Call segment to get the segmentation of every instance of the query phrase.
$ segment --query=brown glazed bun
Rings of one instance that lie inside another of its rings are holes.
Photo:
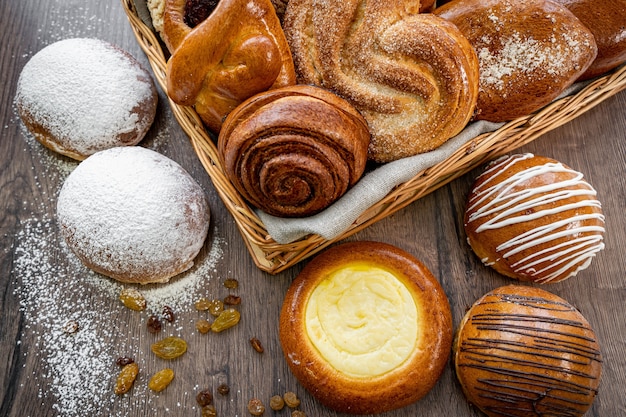
[[[314,214],[329,206],[359,180],[364,171],[367,160],[367,151],[370,138],[366,122],[349,103],[328,91],[312,86],[297,85],[268,91],[254,96],[235,109],[227,118],[218,139],[218,149],[223,162],[225,173],[243,197],[256,207],[278,217],[302,217]]]
[[[310,261],[293,282],[286,295],[280,317],[279,335],[284,354],[290,369],[302,385],[325,406],[342,413],[361,414],[374,414],[396,409],[415,402],[428,393],[440,377],[449,356],[452,339],[451,314],[447,298],[442,288],[426,267],[411,255],[391,245],[375,242],[352,242],[333,247]]]
[[[591,0],[553,0],[568,8],[586,26],[590,29],[594,36],[598,49],[597,58],[579,79],[589,79],[600,75],[617,67],[626,61],[626,0],[599,1]]]
[[[546,0],[455,0],[436,9],[434,13],[454,23],[476,49],[480,67],[479,92],[475,119],[502,122],[533,113],[553,100],[585,72],[596,56],[597,48],[593,35],[573,14],[562,5]]]
[[[157,282],[167,282],[170,278],[191,268],[197,255],[202,247],[208,232],[210,212],[204,192],[197,182],[177,163],[156,152],[142,147],[135,146],[114,148],[96,153],[85,160],[68,176],[60,192],[57,204],[57,218],[61,234],[72,251],[89,269],[123,282],[143,284]]]
[[[168,61],[167,70],[167,87],[169,97],[179,105],[194,106],[197,113],[208,128],[219,133],[224,118],[238,105],[246,99],[265,90],[295,84],[295,75],[293,61],[279,21],[273,6],[269,0],[220,0],[211,14],[194,28],[189,27],[185,20],[185,0],[166,0],[163,21],[163,38],[172,55]]]
[[[37,52],[27,63],[21,72],[16,91],[16,103],[19,115],[26,127],[40,143],[52,150],[80,161],[98,151],[114,147],[135,145],[142,140],[154,120],[158,99],[156,89],[150,75],[135,58],[118,47],[101,40],[85,38],[72,38],[56,42]]]
[[[505,286],[491,291],[478,300],[466,314],[461,323],[454,341],[453,354],[456,373],[467,399],[490,417],[522,417],[535,416],[569,417],[582,416],[594,401],[600,383],[602,364],[600,348],[593,331],[585,318],[566,301],[544,290],[521,286]]]
[[[542,283],[553,283],[569,278],[589,266],[594,256],[604,248],[603,237],[605,225],[600,203],[596,197],[596,191],[583,179],[583,175],[555,160],[530,154],[519,154],[503,157],[492,162],[477,179],[470,192],[465,213],[465,230],[471,247],[484,264],[492,267],[501,274],[523,281]]]
[[[372,136],[368,157],[377,162],[388,162],[434,149],[461,131],[472,117],[478,92],[478,62],[473,48],[454,25],[429,13],[419,13],[420,1],[388,0],[365,1],[361,0],[290,0],[284,19],[285,33],[293,54],[300,83],[317,85],[330,90],[349,101],[367,120]]]

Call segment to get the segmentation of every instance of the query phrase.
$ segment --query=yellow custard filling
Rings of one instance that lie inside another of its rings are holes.
[[[339,372],[355,377],[370,377],[385,374],[402,364],[411,354],[415,348],[417,340],[419,313],[414,299],[405,285],[393,274],[387,270],[363,263],[352,263],[333,272],[314,289],[307,303],[305,314],[305,323],[308,337],[324,359]]]

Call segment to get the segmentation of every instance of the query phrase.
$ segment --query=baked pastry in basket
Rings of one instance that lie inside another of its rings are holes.
[[[483,262],[504,275],[521,280],[542,283],[552,283],[564,280],[587,268],[596,254],[604,248],[603,237],[605,225],[600,203],[592,186],[584,180],[582,174],[553,159],[527,154],[518,154],[498,159],[491,163],[477,179],[469,195],[465,215],[465,228],[470,246]]]
[[[455,26],[443,19],[428,13],[419,13],[420,1],[384,0],[365,1],[361,0],[290,0],[285,16],[284,28],[294,59],[300,82],[317,85],[329,89],[347,100],[359,110],[368,122],[372,136],[369,153],[370,159],[379,162],[387,162],[434,149],[462,130],[472,116],[478,93],[478,67],[476,55],[470,44]]]
[[[477,52],[480,68],[479,92],[475,119],[496,122],[504,122],[533,113],[549,103],[580,77],[595,59],[597,52],[596,42],[590,30],[564,6],[549,0],[454,0],[436,9],[434,13],[454,23],[468,39]]]
[[[172,100],[180,105],[193,106],[205,125],[214,132],[219,132],[224,118],[239,104],[253,95],[266,90],[294,84],[295,76],[292,58],[279,21],[273,6],[269,0],[220,0],[205,20],[189,15],[185,0],[166,0],[163,16],[163,39],[172,54],[167,63],[167,93]]]
[[[305,388],[323,404],[339,412],[357,414],[374,414],[402,407],[421,399],[435,385],[447,362],[452,340],[451,315],[446,295],[440,285],[424,265],[409,254],[391,245],[377,242],[352,242],[333,247],[310,261],[293,282],[286,295],[280,317],[280,341],[289,367]]]
[[[460,324],[453,346],[453,356],[456,373],[467,399],[489,417],[566,416],[582,416],[589,409],[598,391],[602,369],[602,360],[600,347],[592,328],[583,315],[565,300],[542,289],[519,286],[506,286],[494,290],[477,300],[468,311]]]
[[[312,215],[324,209],[334,202],[359,180],[365,169],[370,136],[366,121],[349,103],[328,91],[313,86],[297,85],[272,90],[256,95],[240,105],[228,116],[218,138],[218,148],[226,174],[240,194],[256,207],[278,217],[302,217]]]

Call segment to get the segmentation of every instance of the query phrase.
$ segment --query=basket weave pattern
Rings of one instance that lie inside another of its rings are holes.
[[[289,244],[279,244],[269,236],[263,223],[229,181],[221,165],[216,146],[193,108],[178,105],[170,100],[170,104],[175,117],[188,136],[195,151],[211,179],[217,192],[234,219],[245,243],[255,263],[261,270],[274,274],[284,270],[335,242],[343,239],[365,228],[402,208],[462,175],[496,157],[507,153],[568,122],[626,87],[626,64],[614,71],[595,80],[578,93],[555,101],[537,112],[509,122],[496,131],[479,135],[461,147],[447,159],[425,170],[394,189],[384,198],[364,212],[342,235],[330,241],[318,235],[310,235]],[[148,59],[160,87],[166,92],[166,58],[156,34],[139,17],[133,0],[121,1],[138,42]]]

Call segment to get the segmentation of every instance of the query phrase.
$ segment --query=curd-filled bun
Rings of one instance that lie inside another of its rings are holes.
[[[158,98],[155,86],[150,75],[135,58],[118,47],[102,40],[85,38],[73,38],[56,42],[40,50],[27,62],[20,75],[17,86],[16,103],[19,114],[25,125],[38,141],[54,151],[81,161],[95,152],[114,147],[135,145],[141,141],[154,121]]]
[[[589,79],[611,70],[626,62],[626,0],[599,1],[593,0],[554,0],[565,6],[589,28],[593,34],[598,47],[598,53],[593,63],[581,77],[581,79]]]
[[[448,360],[452,339],[451,313],[447,298],[440,285],[426,267],[411,255],[391,245],[377,242],[355,242],[339,245],[327,250],[308,263],[291,285],[286,295],[280,317],[279,335],[284,354],[290,369],[303,386],[324,405],[339,412],[355,414],[370,414],[383,412],[405,406],[418,400],[428,393],[438,380]]]
[[[490,417],[565,416],[569,417],[582,416],[592,404],[597,393],[600,382],[602,367],[601,351],[594,333],[587,320],[569,303],[556,295],[538,288],[519,286],[504,286],[490,292],[478,300],[465,315],[459,327],[453,346],[453,356],[456,373],[465,395],[469,401]]]
[[[434,13],[454,23],[473,46],[478,56],[479,66],[479,92],[474,119],[496,122],[504,122],[535,112],[552,101],[583,74],[596,57],[597,47],[593,34],[566,7],[548,0],[454,0],[436,9]]]
[[[603,237],[605,225],[600,203],[592,186],[584,180],[582,174],[555,160],[527,153],[502,157],[490,163],[477,179],[470,192],[465,213],[465,229],[469,244],[484,264],[492,267],[500,273],[519,280],[540,283],[551,283],[561,281],[575,275],[589,266],[594,256],[604,248]]]
[[[88,267],[99,273],[123,282],[144,284],[158,282],[166,282],[172,277],[190,268],[203,245],[208,232],[210,213],[205,194],[201,187],[180,165],[157,152],[140,147],[118,147],[96,153],[85,160],[69,175],[62,187],[57,204],[57,219],[61,233],[73,253]]]

